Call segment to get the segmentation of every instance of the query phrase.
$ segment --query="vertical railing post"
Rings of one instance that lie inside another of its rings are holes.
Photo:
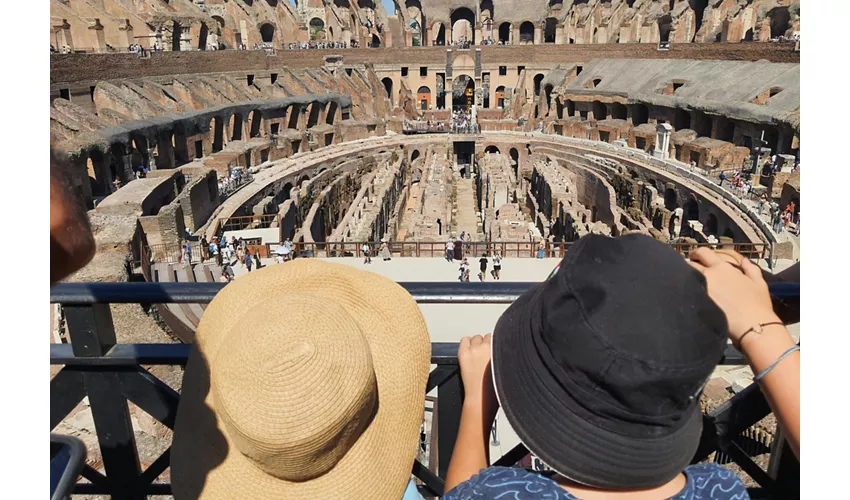
[[[800,464],[790,447],[781,429],[778,427],[771,452],[767,473],[775,480],[775,493],[778,498],[800,498]]]
[[[445,480],[458,432],[463,398],[460,375],[458,371],[438,387],[438,395],[439,409],[437,416],[439,433],[438,438],[438,475]]]
[[[106,474],[113,499],[145,498],[137,489],[140,466],[128,404],[123,395],[121,381],[117,372],[83,371],[83,380],[88,397]],[[95,304],[87,306],[66,306],[64,311],[74,354],[79,357],[99,357],[105,355],[117,342],[109,304]]]

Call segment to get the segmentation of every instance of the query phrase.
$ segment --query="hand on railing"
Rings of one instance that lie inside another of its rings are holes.
[[[708,248],[700,248],[690,253],[691,265],[705,276],[708,294],[726,315],[730,341],[746,356],[759,384],[778,420],[795,455],[799,458],[800,430],[800,364],[799,353],[793,353],[798,347],[774,311],[768,288],[760,268],[738,253],[730,250],[714,251]]]

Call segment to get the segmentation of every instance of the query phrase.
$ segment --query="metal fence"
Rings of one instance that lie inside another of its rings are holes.
[[[502,241],[478,241],[461,243],[462,257],[480,256],[484,253],[491,255],[498,251],[503,258],[531,258],[538,257],[540,247],[539,242],[517,241],[510,242]],[[330,258],[335,257],[363,257],[362,246],[368,243],[374,257],[378,251],[382,242],[358,242],[304,242],[292,243],[297,256]],[[446,241],[416,242],[406,242],[393,241],[386,242],[393,257],[423,257],[442,258],[446,256]],[[771,245],[760,243],[742,243],[720,244],[700,243],[696,244],[682,243],[672,243],[671,246],[682,255],[686,255],[691,251],[699,247],[722,248],[730,248],[751,259],[767,259]],[[550,258],[561,258],[573,242],[545,242],[543,257]],[[270,252],[277,244],[267,244]]]
[[[162,303],[208,303],[224,285],[213,283],[83,283],[55,285],[51,290],[51,303],[62,303],[71,343],[50,345],[50,364],[64,366],[50,382],[50,422],[52,431],[87,395],[95,424],[104,473],[86,464],[74,494],[107,495],[120,499],[171,494],[171,484],[155,482],[170,465],[170,448],[144,470],[140,466],[128,404],[128,400],[172,430],[180,395],[148,371],[144,365],[185,365],[191,346],[184,344],[117,344],[109,305],[115,303],[157,304]],[[799,498],[799,464],[781,436],[773,440],[770,465],[767,471],[755,464],[748,452],[761,454],[765,450],[744,444],[753,432],[747,430],[771,412],[757,384],[753,384],[717,409],[704,415],[704,432],[693,463],[705,460],[714,452],[725,462],[734,461],[758,483],[759,487],[750,489],[751,497]],[[433,343],[431,363],[437,366],[429,376],[426,391],[438,390],[432,409],[436,436],[431,436],[435,446],[427,467],[417,460],[411,473],[420,480],[419,489],[425,497],[444,494],[444,482],[458,430],[463,397],[456,355],[457,343]],[[503,283],[481,284],[473,288],[450,283],[401,283],[420,304],[447,303],[462,304],[509,303],[534,284],[528,283]],[[771,293],[776,301],[799,302],[799,284],[770,284]],[[528,451],[521,443],[493,464],[512,466],[528,455]],[[743,365],[746,359],[730,346],[720,364]]]

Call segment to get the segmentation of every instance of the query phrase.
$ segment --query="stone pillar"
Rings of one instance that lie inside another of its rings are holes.
[[[135,178],[132,168],[132,154],[125,154],[127,155],[122,155],[117,158],[118,169],[118,173],[119,179],[123,185],[129,182]]]
[[[654,157],[666,159],[669,157],[670,139],[672,131],[672,126],[666,123],[662,123],[657,125],[656,129],[657,131]]]
[[[172,144],[171,135],[167,134],[159,137],[157,145],[158,167],[166,169],[173,169],[175,166],[175,160],[174,149]]]
[[[545,27],[545,20],[544,23],[539,23],[534,26],[534,33],[533,40],[535,45],[542,44],[544,38],[543,38]]]
[[[681,231],[682,227],[683,215],[683,208],[675,208],[674,213],[675,218],[674,223],[674,230],[673,234],[674,238],[679,238]]]
[[[148,162],[148,168],[152,171],[157,170],[157,166],[156,159],[154,155],[154,148],[148,147],[146,150],[146,154]]]

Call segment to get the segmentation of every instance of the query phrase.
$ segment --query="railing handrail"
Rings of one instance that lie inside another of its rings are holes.
[[[50,293],[50,302],[66,305],[111,304],[128,303],[208,303],[228,284],[222,283],[141,283],[119,282],[121,283],[62,283],[52,286]],[[510,304],[537,283],[533,282],[504,282],[465,283],[443,282],[399,282],[399,285],[407,290],[419,304],[444,304],[448,303],[463,304]],[[779,300],[798,299],[800,295],[800,283],[769,283],[768,288],[772,297]]]

